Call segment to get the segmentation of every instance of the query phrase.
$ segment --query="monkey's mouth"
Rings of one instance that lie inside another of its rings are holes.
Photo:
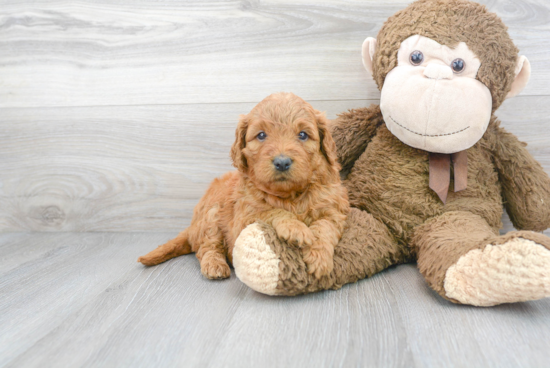
[[[454,132],[449,133],[435,134],[432,135],[428,134],[423,134],[412,130],[404,126],[399,123],[390,115],[390,119],[397,125],[406,130],[414,134],[425,137],[436,137],[447,136],[459,133],[464,131],[470,128],[470,126],[468,126],[464,128]]]

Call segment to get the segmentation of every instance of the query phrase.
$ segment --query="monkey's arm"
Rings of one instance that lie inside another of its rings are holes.
[[[518,140],[516,136],[499,127],[499,121],[492,124],[492,149],[496,166],[498,171],[503,190],[503,195],[506,209],[514,226],[518,229],[525,230],[542,231],[550,227],[550,178],[541,166],[525,148],[526,144]]]
[[[378,127],[384,123],[379,105],[372,105],[366,108],[353,109],[338,115],[337,119],[332,121],[330,130],[337,147],[337,156],[343,172],[349,171],[353,166],[355,162],[364,151],[371,140],[374,136]]]

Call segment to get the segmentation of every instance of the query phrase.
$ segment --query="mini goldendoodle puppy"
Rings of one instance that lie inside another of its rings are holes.
[[[173,239],[137,260],[147,266],[155,265],[177,256],[194,252],[199,260],[202,274],[210,279],[221,279],[231,276],[227,259],[231,262],[234,242],[244,228],[258,220],[271,224],[279,237],[302,249],[308,272],[318,277],[332,272],[334,249],[342,235],[349,207],[346,189],[341,185],[334,141],[329,133],[325,116],[302,99],[290,93],[278,93],[269,96],[252,109],[249,114],[241,116],[236,132],[236,139],[231,150],[231,157],[238,172],[230,172],[214,180],[196,207],[190,226]]]

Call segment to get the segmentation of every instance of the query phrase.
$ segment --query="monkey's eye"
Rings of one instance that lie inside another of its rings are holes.
[[[308,134],[306,132],[302,131],[298,134],[299,139],[303,141],[307,140],[308,138]]]
[[[415,65],[419,65],[422,63],[423,59],[423,54],[421,51],[415,50],[417,51],[413,51],[410,56],[410,60],[411,64]]]
[[[256,137],[259,141],[263,141],[265,140],[267,136],[265,132],[261,131],[261,133],[260,131]]]
[[[453,69],[453,72],[457,74],[462,72],[463,71],[465,67],[465,63],[463,59],[458,58],[454,60],[453,60],[451,64],[451,68]]]

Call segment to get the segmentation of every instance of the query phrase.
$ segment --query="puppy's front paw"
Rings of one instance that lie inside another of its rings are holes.
[[[314,240],[314,236],[309,227],[302,222],[297,220],[293,220],[291,221],[285,221],[278,224],[275,229],[279,238],[288,242],[289,243],[298,247],[307,246],[311,246]]]
[[[212,280],[229,278],[231,272],[229,267],[226,261],[222,255],[212,252],[207,252],[203,257],[200,263],[201,267],[201,273],[206,277]]]
[[[306,264],[308,274],[314,274],[315,278],[320,278],[329,274],[333,271],[334,266],[333,259],[333,253],[329,251],[325,248],[317,248],[313,249],[308,247],[303,249],[303,259]]]

